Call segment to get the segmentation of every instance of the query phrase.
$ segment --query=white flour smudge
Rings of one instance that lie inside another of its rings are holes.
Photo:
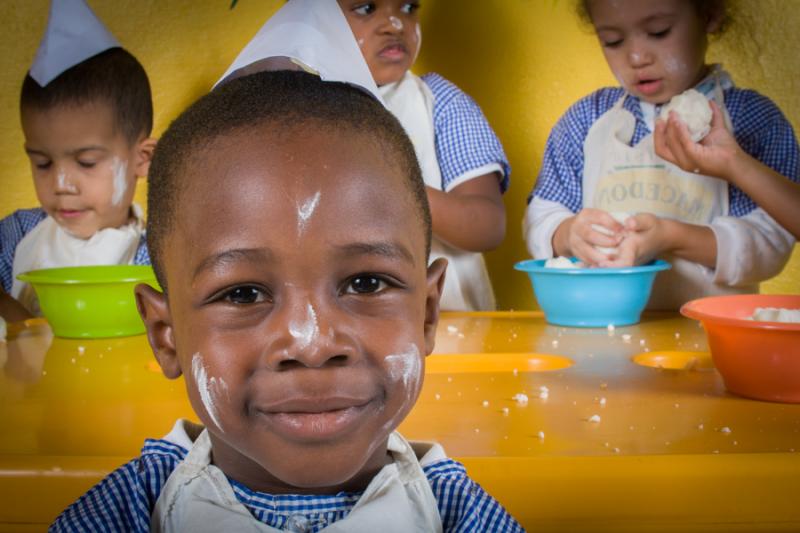
[[[77,193],[78,191],[77,187],[73,184],[67,180],[67,175],[63,168],[59,168],[57,176],[57,185],[58,189],[72,193]]]
[[[319,203],[321,195],[320,191],[317,191],[312,197],[306,200],[303,204],[298,206],[297,215],[298,213],[298,233],[302,234],[304,232],[309,221]]]
[[[216,426],[222,431],[224,431],[219,421],[216,402],[219,395],[223,392],[227,393],[227,384],[220,378],[213,377],[209,379],[206,372],[201,355],[199,353],[195,353],[192,359],[192,371],[203,404],[207,412]]]
[[[315,311],[309,302],[307,305],[307,315],[305,320],[301,322],[291,321],[289,325],[289,332],[298,342],[300,349],[307,348],[319,334],[319,330]]]
[[[127,190],[127,182],[126,178],[127,172],[127,161],[124,161],[115,156],[112,160],[113,184],[113,189],[111,201],[114,206],[120,205],[121,202]]]
[[[389,21],[393,28],[394,28],[399,31],[403,29],[403,24],[401,20],[394,16],[390,16]]]

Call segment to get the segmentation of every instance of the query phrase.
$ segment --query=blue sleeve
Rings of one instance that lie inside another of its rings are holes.
[[[117,469],[96,485],[58,516],[49,529],[49,533],[74,532],[118,532],[147,533],[150,529],[150,518],[159,494],[166,480],[177,465],[178,459],[168,455],[160,455],[137,458]]]
[[[800,151],[796,137],[791,125],[776,105],[766,97],[752,90],[733,89],[726,92],[725,97],[726,107],[730,115],[736,139],[744,151],[767,166],[796,183],[800,182]],[[756,204],[741,190],[731,184],[729,188],[730,212],[733,216],[743,216],[756,208]]]
[[[502,193],[508,188],[511,169],[499,139],[491,127],[477,103],[470,97],[449,81],[434,73],[421,77],[434,96],[434,106],[433,113],[435,146],[443,182],[443,190],[447,191],[458,178],[468,172],[490,164],[497,164],[501,166],[503,175],[500,185]]]
[[[13,281],[13,262],[17,246],[26,234],[48,216],[40,207],[35,209],[19,210],[0,220],[0,281],[5,292],[10,293]]]
[[[481,533],[489,531],[493,532],[524,533],[524,529],[517,523],[499,503],[490,496],[475,482],[468,477],[465,468],[459,463],[450,459],[424,466],[424,470],[437,500],[444,533]]]
[[[147,247],[146,240],[146,236],[143,234],[141,237],[140,242],[133,260],[133,265],[151,265],[151,260],[149,255],[149,251]]]
[[[582,208],[582,185],[584,161],[584,142],[593,123],[614,104],[622,94],[621,88],[606,88],[595,92],[572,105],[553,127],[546,143],[542,165],[533,191],[528,201],[535,197],[562,204],[576,214]]]

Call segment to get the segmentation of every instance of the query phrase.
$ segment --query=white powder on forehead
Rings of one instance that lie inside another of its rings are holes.
[[[394,16],[389,16],[389,21],[393,28],[397,30],[402,30],[403,28],[403,24],[401,20]]]
[[[221,392],[227,392],[227,385],[224,380],[213,377],[209,379],[205,368],[203,364],[203,359],[199,353],[194,353],[192,360],[192,371],[201,400],[206,411],[211,418],[214,424],[222,431],[224,431],[219,421],[216,402]]]
[[[298,233],[302,234],[305,230],[309,221],[318,205],[321,197],[321,192],[317,191],[312,197],[305,200],[302,204],[298,205],[297,211],[298,223]]]
[[[289,324],[289,332],[291,336],[297,340],[300,348],[303,349],[311,345],[315,338],[319,335],[319,331],[316,314],[311,303],[307,303],[306,316],[304,320],[300,321],[296,321],[292,320]]]
[[[111,201],[113,206],[119,206],[127,190],[127,161],[122,160],[115,156],[112,160],[113,186]]]

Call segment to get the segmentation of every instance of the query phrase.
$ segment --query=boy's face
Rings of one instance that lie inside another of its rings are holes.
[[[422,381],[424,356],[432,351],[444,263],[426,266],[424,229],[395,158],[366,134],[304,125],[275,135],[276,126],[269,124],[218,139],[194,158],[184,172],[186,183],[174,228],[166,238],[163,258],[169,298],[141,285],[136,292],[152,346],[167,377],[184,375],[191,403],[212,437],[214,462],[229,476],[256,490],[271,492],[327,492],[363,488],[387,460],[386,440],[415,403]]]
[[[377,85],[380,86],[398,81],[408,71],[415,60],[421,43],[421,35],[417,12],[420,2],[401,0],[377,0],[373,1],[355,0],[337,0],[352,30]]]
[[[702,79],[706,72],[705,57],[707,45],[707,33],[717,30],[718,20],[704,21],[689,0],[591,0],[587,6],[606,59],[614,75],[629,93],[649,103],[660,104],[667,102],[674,96],[692,87]]]
[[[27,108],[22,110],[22,125],[25,137],[25,149],[30,159],[36,193],[42,208],[61,226],[76,237],[87,239],[100,229],[123,226],[128,222],[137,176],[146,175],[155,141],[144,137],[132,146],[121,132],[115,129],[111,105],[100,102],[75,106],[58,106],[45,110]]]

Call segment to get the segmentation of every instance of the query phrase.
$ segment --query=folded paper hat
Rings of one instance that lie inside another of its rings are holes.
[[[52,0],[49,15],[47,27],[29,72],[30,76],[43,88],[66,70],[110,48],[119,47],[119,43],[96,16],[84,0]]]
[[[336,0],[290,0],[265,23],[256,35],[245,47],[215,86],[237,77],[264,70],[302,69],[320,76],[323,80],[349,83],[366,91],[382,102],[379,92],[350,27]]]

